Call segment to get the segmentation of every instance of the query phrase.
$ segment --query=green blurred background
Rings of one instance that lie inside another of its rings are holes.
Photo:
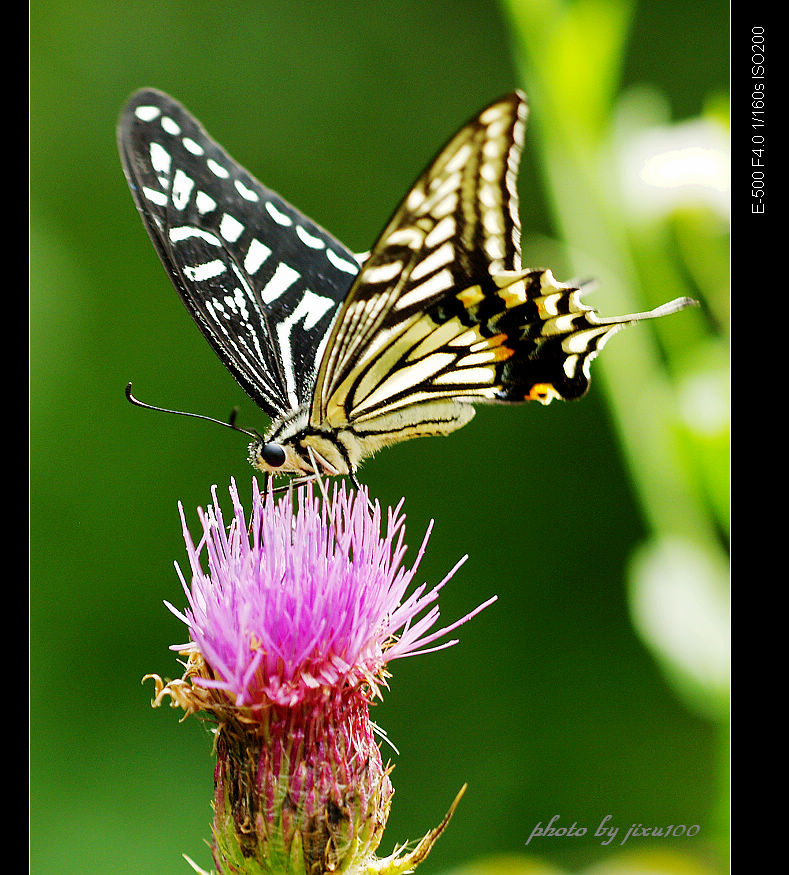
[[[124,384],[154,403],[225,417],[240,403],[240,423],[262,429],[266,424],[191,323],[142,228],[121,170],[115,143],[115,119],[131,91],[149,85],[171,92],[249,170],[357,251],[367,250],[418,172],[457,126],[491,100],[517,86],[530,93],[532,115],[520,180],[525,264],[552,267],[559,279],[594,274],[602,284],[587,300],[607,314],[692,293],[704,307],[617,335],[593,366],[593,390],[577,404],[480,409],[472,424],[445,440],[421,440],[389,449],[364,466],[363,479],[385,504],[406,496],[410,545],[417,547],[430,517],[437,521],[420,577],[436,583],[465,551],[471,558],[443,592],[442,617],[453,620],[496,592],[499,601],[462,630],[457,648],[394,664],[391,691],[373,715],[396,745],[395,798],[382,853],[438,823],[462,783],[470,785],[452,824],[420,872],[720,872],[726,869],[728,787],[726,615],[727,471],[727,216],[704,185],[671,189],[668,205],[637,188],[622,192],[628,161],[641,147],[670,155],[698,136],[714,158],[709,136],[727,136],[728,5],[723,2],[404,0],[393,2],[48,1],[31,6],[31,620],[31,872],[189,872],[181,852],[210,867],[211,737],[199,721],[149,707],[153,687],[139,684],[144,673],[179,674],[169,644],[183,641],[185,632],[161,600],[184,601],[172,563],[185,560],[176,506],[182,500],[190,516],[234,475],[248,496],[252,474],[240,436],[200,422],[145,413],[125,402]],[[622,835],[632,825],[700,824],[697,837],[601,843],[593,831],[608,813]],[[590,829],[583,838],[528,838],[555,815]]]

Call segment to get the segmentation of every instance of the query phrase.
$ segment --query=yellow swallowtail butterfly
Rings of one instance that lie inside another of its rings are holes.
[[[527,113],[526,97],[517,91],[494,102],[458,130],[414,184],[367,255],[359,257],[253,177],[212,140],[181,104],[157,90],[135,93],[122,113],[117,134],[125,173],[146,228],[174,284],[199,327],[235,378],[273,422],[263,438],[254,433],[248,456],[253,466],[268,473],[352,475],[364,458],[383,447],[415,437],[448,434],[472,420],[475,403],[578,398],[588,389],[590,362],[613,333],[629,323],[674,312],[693,302],[682,298],[646,313],[604,319],[580,301],[581,288],[557,281],[549,270],[522,269],[516,181]]]

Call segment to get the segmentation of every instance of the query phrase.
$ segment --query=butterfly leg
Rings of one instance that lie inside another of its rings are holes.
[[[273,488],[272,493],[276,495],[287,491],[292,492],[293,487],[303,485],[316,479],[315,473],[301,477],[291,478],[286,485]]]
[[[308,446],[307,448],[314,473],[314,477],[317,481],[320,490],[325,502],[329,504],[329,496],[325,485],[320,473],[320,468],[318,464],[312,447]]]
[[[263,472],[261,495],[262,494],[264,503],[268,494],[271,476],[268,472]]]
[[[362,493],[364,488],[357,476],[355,471],[351,471],[348,476],[358,493]],[[371,499],[368,492],[365,490],[368,505],[368,509],[373,513],[375,505]]]

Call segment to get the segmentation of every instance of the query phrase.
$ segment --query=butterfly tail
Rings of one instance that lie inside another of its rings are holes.
[[[502,364],[498,400],[511,401],[537,400],[545,405],[554,399],[569,400],[581,397],[589,388],[589,365],[612,335],[627,325],[672,314],[697,303],[689,298],[679,298],[648,311],[613,317],[600,317],[594,309],[581,302],[581,295],[589,289],[587,284],[568,284],[557,282],[549,270],[541,271],[505,272],[495,278],[504,307],[489,323],[490,330],[506,332],[509,338],[517,337],[511,357]]]

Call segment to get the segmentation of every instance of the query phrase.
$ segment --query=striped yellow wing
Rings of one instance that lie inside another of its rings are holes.
[[[310,412],[310,428],[320,432],[351,432],[361,443],[363,456],[387,444],[413,437],[451,432],[472,418],[474,401],[517,402],[577,398],[589,387],[589,363],[609,336],[626,323],[686,306],[683,300],[648,313],[605,319],[580,302],[581,288],[557,282],[548,270],[521,270],[517,177],[527,111],[525,97],[517,91],[491,104],[456,133],[414,185],[376,243],[343,303],[323,351]]]
[[[473,368],[458,382],[457,367],[484,339],[467,314],[481,298],[497,290],[493,277],[502,272],[520,269],[519,223],[516,181],[527,109],[523,94],[513,93],[487,107],[452,138],[414,185],[386,227],[349,292],[326,345],[317,378],[310,422],[338,429],[348,423],[362,423],[391,410],[458,395],[492,397],[492,371]],[[480,348],[465,367],[502,357],[500,337],[482,345],[493,350],[492,358]]]

